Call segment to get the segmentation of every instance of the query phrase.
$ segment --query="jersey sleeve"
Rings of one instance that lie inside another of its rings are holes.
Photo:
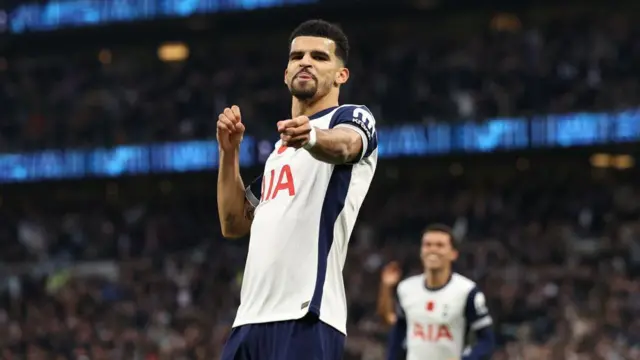
[[[375,119],[370,111],[366,106],[350,105],[344,105],[337,109],[332,118],[330,123],[329,128],[342,127],[349,127],[358,132],[362,139],[362,152],[356,162],[370,155],[377,147],[377,141],[376,124]]]
[[[486,303],[486,299],[483,293],[476,288],[472,289],[468,295],[465,308],[465,317],[468,329],[472,331],[476,331],[491,326],[493,322],[488,310]]]
[[[259,205],[262,194],[262,186],[263,176],[261,175],[251,182],[245,189],[245,198],[254,208]]]

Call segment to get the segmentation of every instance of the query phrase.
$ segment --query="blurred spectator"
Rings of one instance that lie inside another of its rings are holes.
[[[589,175],[574,170],[564,177],[547,167],[514,175],[501,171],[488,177],[474,172],[462,177],[432,176],[426,171],[401,168],[396,179],[392,167],[382,166],[353,237],[345,272],[350,314],[347,359],[383,359],[386,331],[374,314],[379,267],[391,259],[403,261],[407,274],[420,272],[416,234],[430,221],[448,221],[464,238],[457,270],[477,280],[486,293],[500,339],[499,359],[578,359],[587,354],[595,359],[634,359],[640,347],[640,289],[637,249],[640,243],[640,189],[637,182],[605,172]],[[234,315],[246,252],[246,242],[229,242],[220,240],[212,203],[192,199],[177,191],[170,207],[151,201],[148,206],[95,206],[92,213],[44,211],[33,206],[3,225],[1,233],[10,234],[1,244],[7,267],[3,269],[0,342],[7,358],[19,358],[18,354],[54,354],[64,358],[212,359],[219,351]],[[17,260],[30,260],[32,265],[21,265]],[[401,176],[409,170],[414,176]]]
[[[489,168],[481,171],[434,174],[426,161],[417,159],[408,167],[392,163],[382,164],[354,232],[344,274],[350,311],[346,360],[384,359],[386,331],[374,314],[380,266],[393,259],[404,263],[406,275],[419,272],[417,235],[428,222],[447,222],[463,240],[457,270],[477,281],[486,294],[501,342],[495,359],[560,360],[601,359],[640,359],[640,189],[637,171],[614,173],[571,168],[571,163],[520,171]],[[120,359],[147,360],[216,359],[234,316],[246,253],[246,241],[230,242],[220,239],[212,182],[203,175],[193,175],[208,182],[204,192],[188,195],[185,189],[129,197],[109,187],[105,199],[46,199],[37,195],[0,202],[0,359]],[[433,31],[434,24],[405,23],[399,20],[376,24],[354,22],[345,26],[354,48],[350,67],[354,78],[344,90],[344,102],[364,103],[375,112],[381,126],[405,122],[425,122],[628,108],[640,105],[640,27],[624,15],[594,19],[561,20],[513,29],[509,19],[494,22],[490,30],[463,29],[464,35]],[[225,39],[190,42],[190,56],[186,62],[163,63],[156,58],[156,48],[148,45],[38,56],[12,55],[0,59],[0,152],[214,137],[215,114],[231,103],[240,105],[250,133],[270,138],[274,122],[290,115],[288,95],[282,81],[288,34],[266,31],[260,39],[235,34]]]
[[[402,122],[425,122],[462,119],[482,120],[489,117],[599,110],[634,107],[640,104],[640,89],[636,79],[640,73],[640,49],[637,23],[624,16],[610,16],[605,18],[561,20],[514,29],[492,28],[481,30],[470,24],[464,36],[434,30],[439,23],[405,23],[400,19],[372,25],[364,19],[346,25],[353,46],[350,64],[352,78],[343,91],[343,102],[364,103],[373,111],[381,125]],[[184,62],[160,62],[156,46],[142,45],[134,48],[119,46],[96,53],[94,49],[35,57],[12,55],[0,61],[0,103],[5,104],[0,111],[4,120],[0,125],[0,150],[58,147],[108,146],[125,142],[144,142],[214,137],[214,115],[230,104],[240,104],[249,131],[260,136],[272,137],[274,121],[290,116],[288,94],[282,82],[282,72],[285,66],[288,34],[263,29],[260,39],[235,34],[212,41],[190,41],[190,57]]]

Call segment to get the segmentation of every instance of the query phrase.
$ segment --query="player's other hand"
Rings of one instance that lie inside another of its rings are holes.
[[[381,274],[381,281],[383,285],[388,286],[395,286],[400,281],[402,274],[401,268],[397,262],[393,261],[386,265],[384,267]]]
[[[307,116],[299,116],[289,120],[279,121],[277,124],[278,131],[282,142],[281,145],[284,146],[296,148],[301,148],[309,142],[311,129],[311,125]]]
[[[240,108],[234,104],[231,108],[225,108],[223,112],[218,116],[217,127],[217,133],[216,135],[219,146],[223,151],[231,151],[238,149],[243,137],[245,130],[241,117]]]

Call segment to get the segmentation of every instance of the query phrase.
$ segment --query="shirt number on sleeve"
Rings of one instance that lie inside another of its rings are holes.
[[[374,120],[370,113],[366,111],[361,108],[355,108],[353,112],[353,119],[354,123],[358,124],[367,132],[366,136],[370,139],[373,133],[373,125]]]

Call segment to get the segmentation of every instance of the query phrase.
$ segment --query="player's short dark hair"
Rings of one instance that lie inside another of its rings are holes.
[[[451,245],[454,249],[457,249],[458,245],[458,241],[455,236],[451,227],[447,225],[439,223],[435,223],[427,226],[423,231],[423,235],[430,232],[438,232],[447,234],[449,237]]]
[[[349,43],[346,35],[338,25],[322,20],[309,20],[302,23],[290,34],[289,45],[296,38],[302,36],[322,37],[334,41],[336,46],[335,50],[335,54],[345,65],[348,61],[349,53]]]

